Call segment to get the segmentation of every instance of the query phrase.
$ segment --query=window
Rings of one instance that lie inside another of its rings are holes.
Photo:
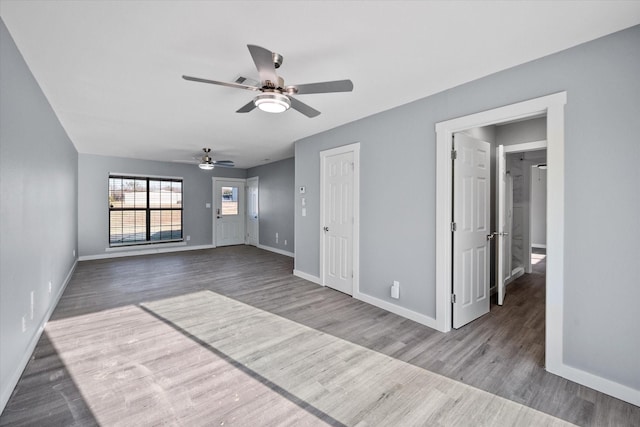
[[[238,187],[229,187],[223,186],[221,190],[222,194],[222,199],[221,203],[223,216],[232,215],[238,215]]]
[[[182,180],[173,178],[158,178],[119,176],[110,175],[109,180],[109,240],[110,246],[117,246],[156,243],[171,241],[182,241]]]

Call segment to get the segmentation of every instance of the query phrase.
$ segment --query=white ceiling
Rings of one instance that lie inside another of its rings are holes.
[[[340,125],[391,108],[640,23],[640,2],[636,1],[157,1],[32,1],[0,0],[0,14],[34,75],[79,152],[156,160],[188,160],[203,147],[212,147],[216,158],[233,159],[239,167],[250,167],[293,156],[293,141]],[[234,112],[253,98],[254,92],[184,81],[182,74],[232,82],[240,75],[257,79],[257,74],[246,45],[254,43],[284,55],[284,65],[278,70],[287,85],[350,78],[356,88],[350,93],[299,95],[300,100],[323,112],[312,120],[293,110],[277,115],[256,110],[245,115]]]

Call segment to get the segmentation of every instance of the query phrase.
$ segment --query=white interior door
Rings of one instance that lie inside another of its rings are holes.
[[[215,202],[215,216],[216,246],[236,245],[245,243],[245,180],[216,180],[214,196]]]
[[[454,136],[453,146],[456,153],[453,168],[453,220],[455,227],[453,234],[453,327],[458,328],[489,312],[490,304],[489,281],[489,267],[490,201],[490,144],[457,132]]]
[[[498,305],[503,305],[506,291],[506,281],[511,277],[511,260],[510,241],[512,206],[512,194],[507,193],[512,191],[512,185],[510,185],[510,177],[506,172],[506,156],[503,145],[499,145],[496,149],[496,154],[498,190],[497,234],[495,239],[497,247],[496,253],[497,259],[497,275],[496,279],[497,283]]]
[[[332,155],[322,155],[321,160],[321,167],[323,191],[322,198],[323,214],[322,218],[323,260],[323,284],[350,295],[353,294],[354,271],[353,267],[354,209],[354,155],[353,151]]]
[[[247,244],[255,246],[258,246],[259,242],[259,177],[254,177],[247,179],[247,204],[246,215],[247,237]]]

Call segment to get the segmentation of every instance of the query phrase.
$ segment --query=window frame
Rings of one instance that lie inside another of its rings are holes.
[[[108,236],[109,248],[116,248],[134,246],[141,246],[171,243],[184,242],[184,181],[182,177],[152,176],[121,173],[109,173],[107,182],[108,204],[108,227],[107,232]],[[129,241],[112,242],[111,235],[112,212],[128,212],[134,212],[144,211],[145,223],[145,240]],[[145,181],[146,186],[145,189],[145,207],[112,207],[110,200],[112,179]],[[153,212],[162,212],[165,211],[180,211],[180,237],[160,240],[151,240],[151,220]],[[161,189],[165,183],[179,183],[181,188],[180,195],[180,207],[152,207],[150,201],[150,182],[159,181]]]

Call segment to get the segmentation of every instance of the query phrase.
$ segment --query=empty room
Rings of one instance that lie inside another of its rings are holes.
[[[640,139],[640,1],[144,1],[0,0],[0,426],[152,426],[301,426],[636,426],[640,425],[640,310],[640,280],[633,267],[640,259]]]

